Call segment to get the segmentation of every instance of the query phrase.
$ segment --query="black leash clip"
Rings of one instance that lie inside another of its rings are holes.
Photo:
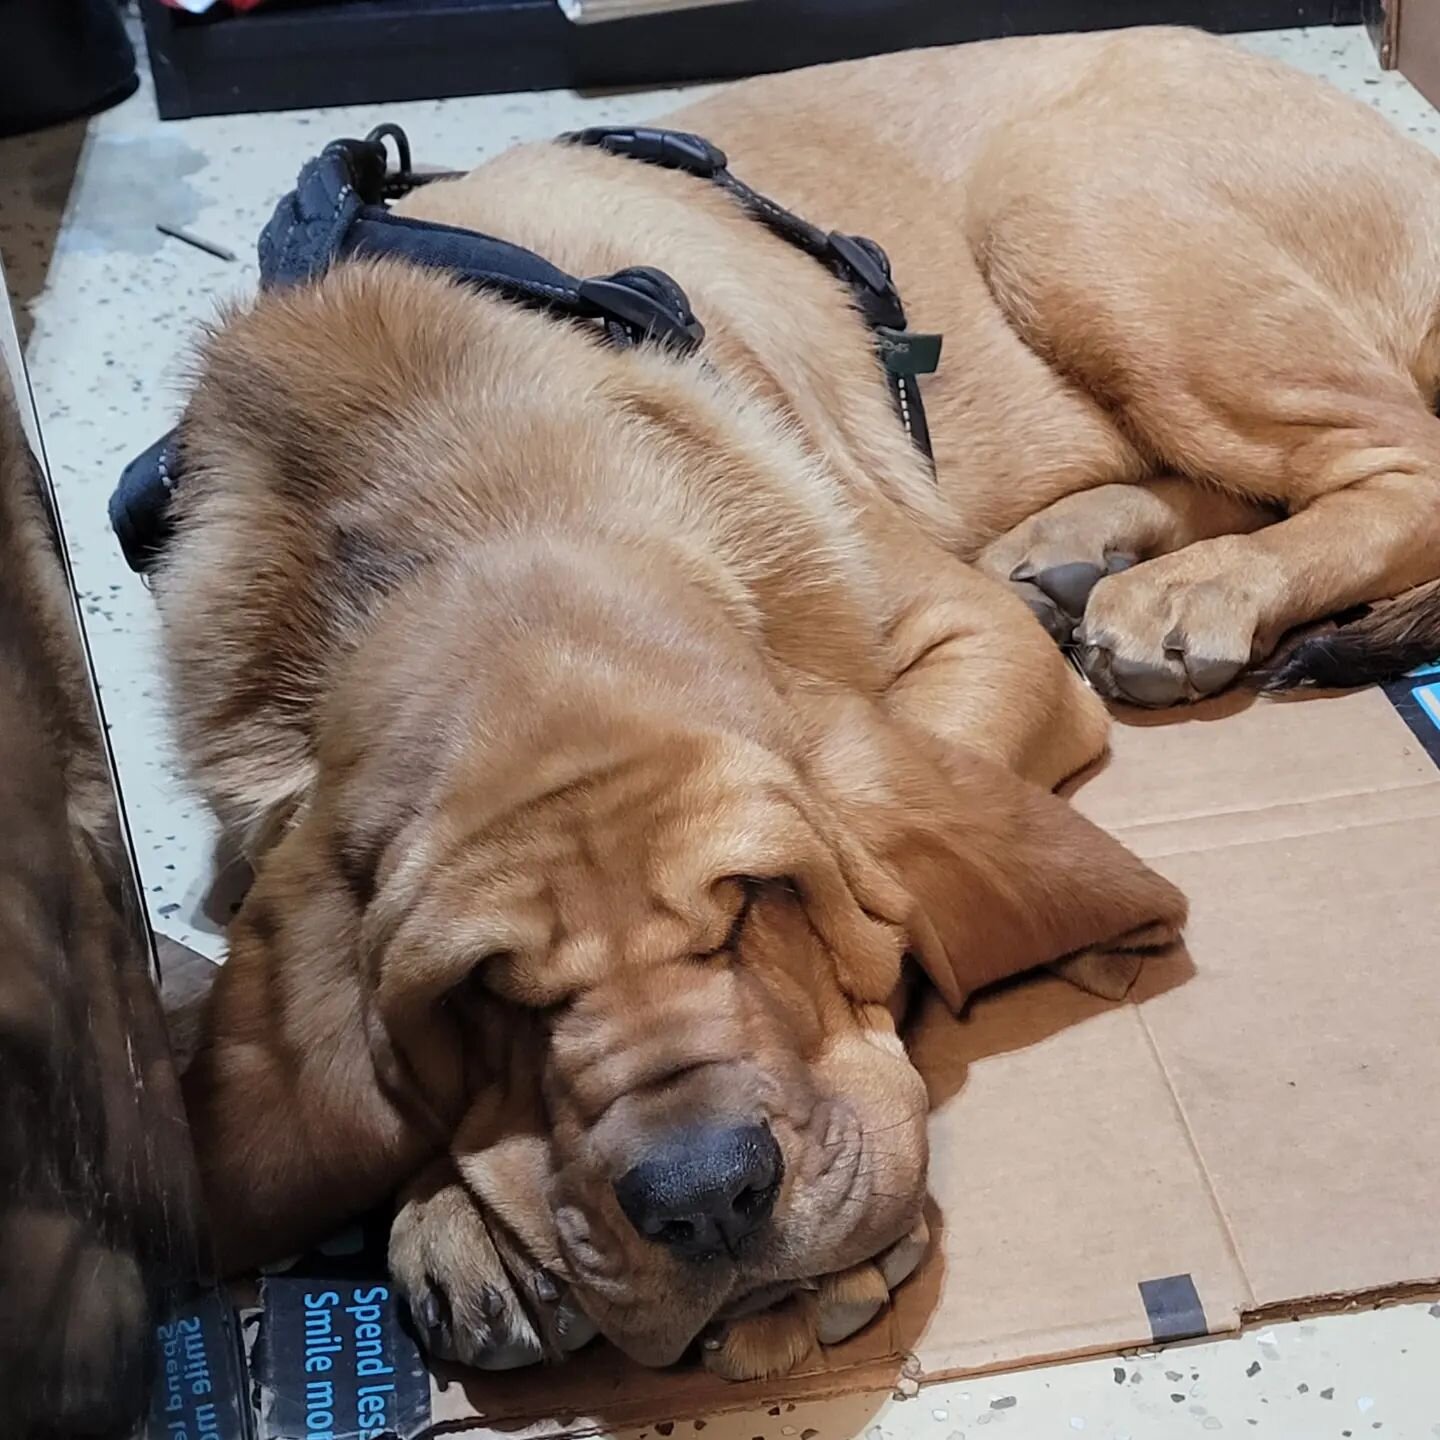
[[[619,329],[629,343],[656,342],[679,354],[689,354],[701,344],[705,334],[703,325],[693,313],[683,289],[666,274],[650,267],[633,267],[608,276],[583,279],[578,284],[578,298],[608,325]]]
[[[383,158],[381,195],[387,199],[399,198],[414,188],[411,147],[406,132],[397,124],[386,122],[373,128],[365,137],[365,144],[380,147]],[[396,167],[392,170],[389,165],[389,157],[386,145],[387,139],[394,143],[396,154]]]
[[[385,122],[372,129],[365,138],[364,145],[378,147],[382,179],[377,199],[392,200],[402,198],[415,189],[437,180],[458,178],[464,171],[441,170],[418,173],[413,168],[411,147],[407,134],[397,123]],[[388,139],[394,143],[397,162],[392,170],[389,165],[389,155],[385,143]]]

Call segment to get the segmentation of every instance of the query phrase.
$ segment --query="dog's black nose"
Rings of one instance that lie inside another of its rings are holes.
[[[780,1148],[767,1127],[752,1125],[701,1127],[675,1132],[656,1144],[637,1165],[615,1182],[614,1190],[622,1210],[641,1235],[686,1257],[698,1258],[721,1252],[734,1252],[739,1242],[759,1229],[772,1213],[784,1169]]]

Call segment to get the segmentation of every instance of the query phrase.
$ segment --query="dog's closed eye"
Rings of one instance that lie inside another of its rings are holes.
[[[727,954],[738,955],[741,937],[757,897],[765,882],[751,876],[732,876],[717,882],[710,891],[718,909],[729,912],[730,920],[723,939],[717,944],[696,953],[696,959],[708,959]]]
[[[496,951],[483,956],[474,963],[464,976],[447,990],[439,1001],[441,1007],[447,1009],[461,1008],[467,1004],[493,997],[494,992],[489,982],[489,973],[499,964],[514,963],[515,957],[512,951]]]

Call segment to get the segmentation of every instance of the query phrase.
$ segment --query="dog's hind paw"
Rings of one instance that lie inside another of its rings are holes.
[[[1265,632],[1264,617],[1275,608],[1275,576],[1252,555],[1248,536],[1227,536],[1202,542],[1103,580],[1095,587],[1074,638],[1078,657],[1091,684],[1103,697],[1155,709],[1198,700],[1226,688],[1255,660],[1272,650],[1275,638]]]

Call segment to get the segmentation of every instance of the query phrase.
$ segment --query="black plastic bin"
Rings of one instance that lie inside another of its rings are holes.
[[[97,112],[131,95],[138,85],[135,57],[117,0],[0,0],[0,135],[22,132]]]

